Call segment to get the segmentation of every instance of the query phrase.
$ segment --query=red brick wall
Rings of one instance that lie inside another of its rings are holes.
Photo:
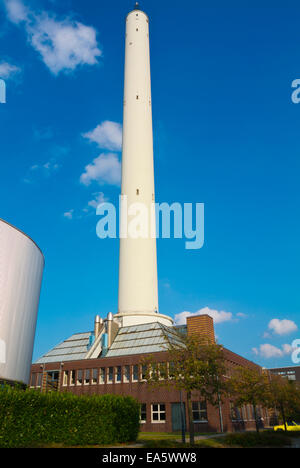
[[[180,402],[180,393],[177,389],[161,388],[153,388],[143,382],[92,384],[91,379],[89,384],[63,386],[63,378],[61,373],[59,385],[59,390],[72,392],[78,395],[89,394],[113,394],[130,395],[137,399],[140,403],[147,403],[147,422],[141,425],[141,431],[166,432],[172,432],[171,404]],[[143,355],[135,355],[110,358],[105,358],[66,362],[62,366],[62,363],[53,363],[42,365],[32,364],[32,373],[46,372],[55,370],[64,371],[92,369],[96,369],[129,365],[132,371],[132,366],[141,362]],[[198,423],[194,425],[197,432],[220,431],[220,421],[218,408],[208,405],[207,409],[208,423]],[[246,422],[244,425],[239,422],[232,422],[230,412],[230,404],[228,400],[222,404],[222,410],[224,429],[226,431],[254,428],[254,422]],[[151,403],[162,403],[166,405],[166,422],[162,423],[151,422]],[[229,367],[238,365],[260,367],[253,363],[225,349],[225,356]],[[158,362],[168,361],[168,355],[165,351],[153,355]],[[192,401],[200,401],[198,392],[193,392],[192,397]],[[185,392],[183,392],[183,401],[187,407]]]

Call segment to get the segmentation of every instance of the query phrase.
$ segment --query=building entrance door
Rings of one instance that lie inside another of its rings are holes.
[[[181,422],[181,404],[179,403],[173,403],[171,404],[172,418],[172,431],[176,432],[177,431],[181,431],[182,427]],[[183,415],[184,427],[185,425],[185,405],[183,402]]]

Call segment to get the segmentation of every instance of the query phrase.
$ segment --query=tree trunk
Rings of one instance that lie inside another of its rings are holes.
[[[189,425],[190,441],[190,445],[194,444],[194,426],[192,410],[191,393],[192,392],[187,392],[187,401],[188,411]]]
[[[218,392],[218,406],[219,414],[220,426],[220,430],[222,434],[224,432],[223,421],[222,408],[221,403],[222,405],[220,395]]]
[[[286,433],[287,431],[286,417],[285,414],[284,407],[283,403],[280,403],[280,408],[282,417],[285,430]]]

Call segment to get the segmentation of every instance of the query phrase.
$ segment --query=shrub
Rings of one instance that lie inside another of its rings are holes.
[[[22,390],[6,387],[0,390],[0,447],[28,447],[51,443],[60,443],[71,446],[78,445],[91,445],[121,443],[136,440],[139,429],[139,406],[137,401],[131,397],[112,395],[77,396],[70,393],[60,393],[56,392],[42,393],[35,390]]]

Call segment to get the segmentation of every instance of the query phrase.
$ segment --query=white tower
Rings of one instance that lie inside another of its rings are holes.
[[[149,228],[147,237],[132,238],[130,235],[120,239],[119,288],[118,314],[114,317],[121,319],[122,326],[158,321],[171,326],[172,318],[159,314],[158,307],[156,244],[156,237],[150,234],[150,219],[155,201],[153,155],[153,140],[150,65],[149,38],[149,18],[139,7],[137,2],[134,10],[129,13],[126,19],[125,74],[124,93],[123,134],[122,165],[122,182],[121,195],[128,208],[134,204],[142,204],[147,208],[149,215]],[[121,218],[121,225],[125,221],[123,212]]]

